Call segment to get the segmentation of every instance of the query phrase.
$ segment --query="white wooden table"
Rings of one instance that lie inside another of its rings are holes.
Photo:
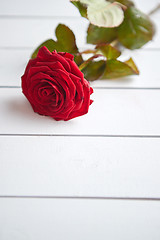
[[[105,240],[160,240],[160,67],[159,63],[160,53],[160,13],[156,13],[152,18],[157,24],[157,33],[153,41],[147,44],[143,49],[133,52],[125,51],[124,55],[127,59],[131,54],[140,69],[141,75],[114,81],[96,81],[91,84],[95,90],[93,95],[94,102],[87,115],[65,122],[57,122],[51,119],[34,113],[23,95],[20,87],[21,83],[20,78],[24,71],[27,62],[34,48],[40,43],[46,39],[54,36],[55,27],[60,23],[68,25],[75,32],[79,48],[85,47],[85,31],[87,27],[87,21],[79,17],[78,11],[66,0],[33,0],[2,0],[0,4],[0,27],[1,31],[0,40],[0,240]],[[159,1],[137,0],[137,6],[147,14]]]

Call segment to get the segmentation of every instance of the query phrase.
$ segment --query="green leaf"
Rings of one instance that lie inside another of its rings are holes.
[[[132,58],[129,58],[129,60],[125,61],[125,65],[126,63],[135,73],[136,74],[138,75],[139,73],[139,71],[137,67]]]
[[[153,23],[151,21],[148,16],[141,12],[137,9],[134,7],[129,7],[125,12],[125,18],[122,24],[117,28],[118,34],[118,38],[121,44],[125,46],[126,48],[133,49],[141,48],[142,46],[152,39],[153,36],[155,31]]]
[[[75,42],[75,37],[72,31],[66,26],[62,24],[59,24],[56,29],[55,31],[57,39],[57,43],[60,49],[58,50],[61,51],[73,53],[78,52],[77,50],[78,50],[76,45]]]
[[[87,62],[86,66],[82,69],[82,71],[84,74],[85,78],[89,81],[93,81],[99,79],[101,80],[106,79],[111,79],[123,77],[131,75],[138,75],[139,73],[139,71],[131,57],[130,59],[125,62],[118,61],[117,59],[111,59],[106,61],[102,60],[98,61],[91,61]]]
[[[138,75],[139,73],[139,71],[131,57],[128,61],[124,62],[119,61],[115,59],[107,60],[106,64],[106,68],[102,77],[100,78],[103,79],[111,79],[115,78],[124,77],[130,75]]]
[[[106,61],[102,60],[98,61],[92,61],[88,62],[88,63],[85,68],[82,69],[83,74],[84,72],[84,77],[89,81],[91,81],[99,79],[102,75],[105,69],[106,63]]]
[[[87,15],[90,22],[95,25],[101,27],[114,27],[119,26],[122,22],[124,18],[124,14],[122,9],[121,6],[117,3],[116,2],[112,3],[109,2],[104,0],[102,1],[103,0],[99,1],[88,1],[90,2],[87,8]]]
[[[96,45],[98,44],[105,43],[109,43],[116,39],[117,35],[116,30],[116,28],[110,28],[98,27],[91,24],[90,24],[88,29],[87,32],[87,43],[96,44]]]
[[[45,46],[51,51],[55,50],[57,51],[64,52],[68,52],[74,55],[74,60],[79,66],[83,61],[81,55],[77,55],[78,51],[78,49],[76,45],[75,38],[75,37],[72,31],[66,26],[62,24],[59,24],[56,29],[55,31],[56,33],[57,41],[55,41],[51,39],[48,40],[43,43],[36,49],[32,55],[32,58],[35,58],[37,55],[38,51],[40,47]]]
[[[118,58],[121,54],[121,52],[117,49],[111,45],[107,44],[100,44],[102,45],[97,45],[96,49],[102,53],[107,59],[107,60],[114,59]]]
[[[78,1],[72,1],[71,3],[77,7],[82,17],[88,18],[87,17],[87,6]]]

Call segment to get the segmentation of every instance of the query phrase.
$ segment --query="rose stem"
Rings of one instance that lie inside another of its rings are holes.
[[[149,17],[150,16],[152,15],[160,9],[160,4],[158,4],[155,8],[148,13]]]
[[[102,57],[102,56],[105,57],[101,54],[95,54],[95,55],[91,57],[82,63],[79,67],[80,71],[84,68],[87,64],[88,63],[95,58]]]

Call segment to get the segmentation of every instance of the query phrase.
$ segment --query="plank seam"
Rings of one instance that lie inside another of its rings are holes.
[[[160,135],[109,135],[103,134],[105,135],[97,134],[92,134],[94,135],[90,134],[24,134],[22,133],[18,134],[15,133],[11,134],[13,133],[10,134],[6,133],[2,134],[4,133],[0,134],[0,137],[9,137],[7,136],[14,137],[97,137],[101,138],[99,137],[108,138],[160,138]]]
[[[105,197],[101,196],[97,197],[93,196],[41,196],[23,195],[1,195],[0,198],[6,198],[27,199],[72,199],[79,200],[77,199],[88,200],[123,200],[146,201],[160,201],[160,198],[144,197]]]

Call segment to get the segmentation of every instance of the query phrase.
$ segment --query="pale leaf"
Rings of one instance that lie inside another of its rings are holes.
[[[87,12],[88,18],[91,23],[97,26],[102,27],[115,27],[119,26],[122,22],[124,18],[124,14],[122,8],[116,3],[112,3],[101,1],[103,2],[96,1],[98,2],[93,2],[93,3],[88,5]]]
[[[98,4],[101,3],[99,4],[104,3],[107,1],[103,0],[97,0],[99,1],[95,0],[79,0],[81,3],[89,5],[96,4],[98,1]]]

